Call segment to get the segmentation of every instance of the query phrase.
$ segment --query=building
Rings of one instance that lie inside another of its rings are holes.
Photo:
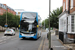
[[[58,16],[59,18],[59,38],[62,42],[67,43],[73,43],[75,38],[75,0],[63,0],[63,8],[62,13]]]
[[[2,14],[6,12],[6,11],[13,14],[14,15],[16,15],[16,11],[15,13],[14,9],[11,8],[5,4],[1,4],[0,2],[0,15],[4,15]]]
[[[21,12],[25,12],[25,10],[23,9],[15,9],[16,15],[19,15],[20,17],[21,13]]]

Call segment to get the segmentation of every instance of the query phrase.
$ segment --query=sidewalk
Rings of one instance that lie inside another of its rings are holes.
[[[57,36],[53,35],[51,37],[52,41],[51,39],[51,45],[53,49],[54,50],[66,50],[68,49],[59,42],[61,41],[59,41]]]
[[[51,46],[53,49],[54,50],[67,50],[67,48],[61,44],[57,37],[57,35],[56,37],[53,33],[51,36]],[[49,50],[49,46],[48,48],[49,44],[48,41],[47,36],[45,36],[44,45],[43,46],[43,50]]]

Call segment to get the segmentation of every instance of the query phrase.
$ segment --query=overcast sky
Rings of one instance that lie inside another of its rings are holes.
[[[47,18],[49,13],[49,0],[0,0],[0,3],[5,4],[6,4],[10,7],[14,9],[24,9],[25,11],[29,11],[38,12],[40,16],[42,19],[43,20]],[[52,11],[62,6],[62,0],[51,0],[51,11]]]

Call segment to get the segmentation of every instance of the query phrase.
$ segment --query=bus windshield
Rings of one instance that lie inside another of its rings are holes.
[[[34,23],[32,22],[34,22],[36,17],[36,13],[27,12],[23,13],[22,18],[22,19],[26,20],[24,22]]]

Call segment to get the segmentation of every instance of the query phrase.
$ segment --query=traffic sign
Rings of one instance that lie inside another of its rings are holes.
[[[8,24],[6,22],[5,27],[8,27]]]
[[[8,25],[5,25],[5,27],[8,27]]]

